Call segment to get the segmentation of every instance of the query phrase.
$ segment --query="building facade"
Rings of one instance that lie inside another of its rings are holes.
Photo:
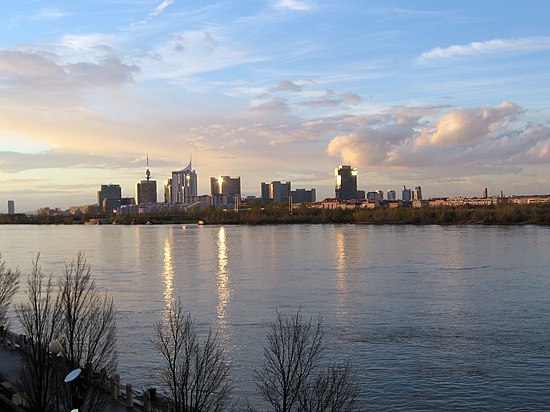
[[[217,208],[234,209],[238,209],[240,203],[241,193],[241,184],[240,177],[232,178],[229,176],[221,176],[217,178],[215,177],[210,177],[212,201],[213,206]]]
[[[304,203],[315,203],[316,201],[316,189],[313,188],[309,190],[303,189],[298,189],[291,191],[292,202],[295,204]]]
[[[157,203],[157,182],[154,180],[150,180],[151,175],[148,164],[148,156],[147,156],[146,179],[136,184],[136,203],[138,204]]]
[[[403,186],[402,195],[402,201],[407,202],[413,201],[412,200],[412,193],[411,189],[407,189],[406,186]]]
[[[181,171],[173,171],[171,179],[169,180],[170,186],[169,194],[171,203],[179,203],[188,204],[192,203],[192,199],[198,195],[197,184],[197,175],[196,171],[192,169],[192,162],[190,161],[189,165]]]
[[[107,185],[101,185],[101,189],[98,192],[98,199],[97,203],[100,210],[104,213],[111,213],[121,205],[122,194],[120,185],[116,184],[109,184]]]
[[[261,182],[261,187],[262,203],[267,204],[273,202],[283,202],[287,203],[290,201],[291,193],[291,182],[274,181],[268,184]]]
[[[8,200],[7,205],[8,210],[8,214],[11,215],[15,214],[15,202],[12,200]]]
[[[335,189],[335,195],[336,199],[343,200],[352,200],[357,198],[357,169],[353,168],[350,166],[341,166],[337,169],[335,169],[336,184]]]

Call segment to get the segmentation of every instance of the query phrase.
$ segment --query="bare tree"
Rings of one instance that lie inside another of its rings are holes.
[[[46,412],[55,410],[59,386],[55,366],[51,360],[48,350],[48,345],[60,334],[60,317],[55,307],[55,301],[53,295],[54,288],[51,275],[47,277],[43,274],[38,262],[39,256],[33,263],[32,271],[27,280],[27,294],[28,302],[17,307],[17,315],[23,329],[30,339],[30,344],[28,350],[23,352],[23,370],[21,381],[23,392],[27,394],[27,400],[30,412]]]
[[[330,363],[326,370],[322,370],[322,354],[325,348],[322,343],[324,335],[321,315],[314,323],[313,319],[304,320],[299,310],[296,315],[289,316],[277,311],[276,319],[270,325],[268,336],[268,344],[264,351],[264,362],[261,368],[254,370],[254,379],[261,396],[277,412],[304,411],[352,411],[357,395],[357,387],[354,370],[350,361],[340,364]]]
[[[28,302],[17,308],[18,317],[25,332],[31,339],[31,349],[24,356],[24,375],[22,379],[33,411],[45,411],[58,410],[60,405],[65,410],[69,410],[77,403],[80,411],[100,411],[104,409],[109,397],[104,385],[107,376],[115,371],[117,362],[116,339],[116,312],[112,299],[99,293],[90,276],[90,269],[83,254],[78,254],[76,260],[66,267],[64,276],[60,278],[55,289],[51,274],[47,279],[43,274],[36,260],[27,283]],[[63,348],[63,360],[62,365],[48,353],[48,346],[55,339],[59,339]],[[81,367],[82,373],[77,382],[67,385],[62,383],[62,378],[70,371]]]
[[[155,336],[153,343],[167,363],[164,373],[165,383],[168,389],[169,405],[169,410],[173,412],[181,412],[222,411],[227,406],[232,387],[229,381],[230,364],[226,359],[216,334],[209,330],[206,338],[201,341],[198,336],[197,326],[189,313],[184,313],[180,299],[169,308],[165,322],[159,321],[155,327]]]
[[[70,265],[66,266],[64,276],[60,279],[56,307],[61,316],[62,330],[60,337],[60,341],[64,349],[65,360],[69,370],[84,368],[80,380],[84,392],[81,401],[83,405],[81,410],[90,411],[102,411],[109,400],[108,394],[105,390],[107,376],[112,376],[116,370],[118,355],[116,344],[116,311],[112,298],[98,291],[94,282],[91,277],[90,268],[84,255],[80,252]],[[67,397],[67,401],[74,401]]]
[[[20,274],[18,270],[12,270],[7,268],[5,262],[0,252],[0,326],[8,327],[7,315],[12,299],[18,288],[19,278]]]

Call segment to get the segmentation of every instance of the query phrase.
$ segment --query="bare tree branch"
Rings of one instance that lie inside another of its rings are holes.
[[[228,403],[232,387],[229,381],[229,374],[230,366],[224,355],[216,334],[210,330],[202,343],[198,337],[196,324],[189,314],[184,314],[180,299],[169,308],[164,322],[160,321],[155,325],[155,336],[153,343],[166,361],[166,368],[164,372],[164,378],[170,400],[170,411],[177,412],[192,412],[210,411],[215,412],[224,410]]]
[[[8,327],[7,315],[12,299],[18,288],[20,274],[19,270],[12,270],[7,268],[5,262],[0,252],[0,326]]]
[[[311,318],[305,321],[299,310],[296,315],[289,316],[277,311],[276,319],[270,323],[270,330],[267,337],[268,343],[264,351],[264,362],[261,368],[253,370],[254,380],[261,396],[277,412],[304,411],[352,411],[357,395],[356,375],[350,361],[340,364],[330,364],[326,371],[321,370],[321,356],[325,348],[322,343],[324,335],[321,316],[314,322]],[[254,410],[248,403],[247,410]]]

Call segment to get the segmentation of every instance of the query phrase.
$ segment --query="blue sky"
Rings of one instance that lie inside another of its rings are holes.
[[[125,196],[133,196],[135,183],[144,177],[145,156],[149,153],[152,175],[161,187],[172,171],[186,167],[191,155],[199,177],[199,192],[208,193],[210,176],[241,176],[243,194],[260,195],[260,181],[291,180],[294,188],[317,188],[318,197],[334,196],[333,168],[345,163],[359,169],[359,187],[367,191],[421,185],[426,196],[480,195],[485,186],[492,193],[518,194],[549,193],[550,131],[548,99],[550,92],[550,14],[546,2],[456,1],[324,1],[318,0],[220,1],[143,0],[47,1],[36,0],[5,3],[0,23],[0,212],[11,198],[19,211],[94,203],[99,184],[120,183]]]

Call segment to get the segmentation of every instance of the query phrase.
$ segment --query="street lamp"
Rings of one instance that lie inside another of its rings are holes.
[[[60,386],[58,382],[58,363],[57,359],[63,351],[63,348],[59,340],[55,339],[49,343],[48,348],[49,352],[53,355],[54,359],[54,372],[55,386],[56,407],[56,411],[59,411],[59,392]]]

